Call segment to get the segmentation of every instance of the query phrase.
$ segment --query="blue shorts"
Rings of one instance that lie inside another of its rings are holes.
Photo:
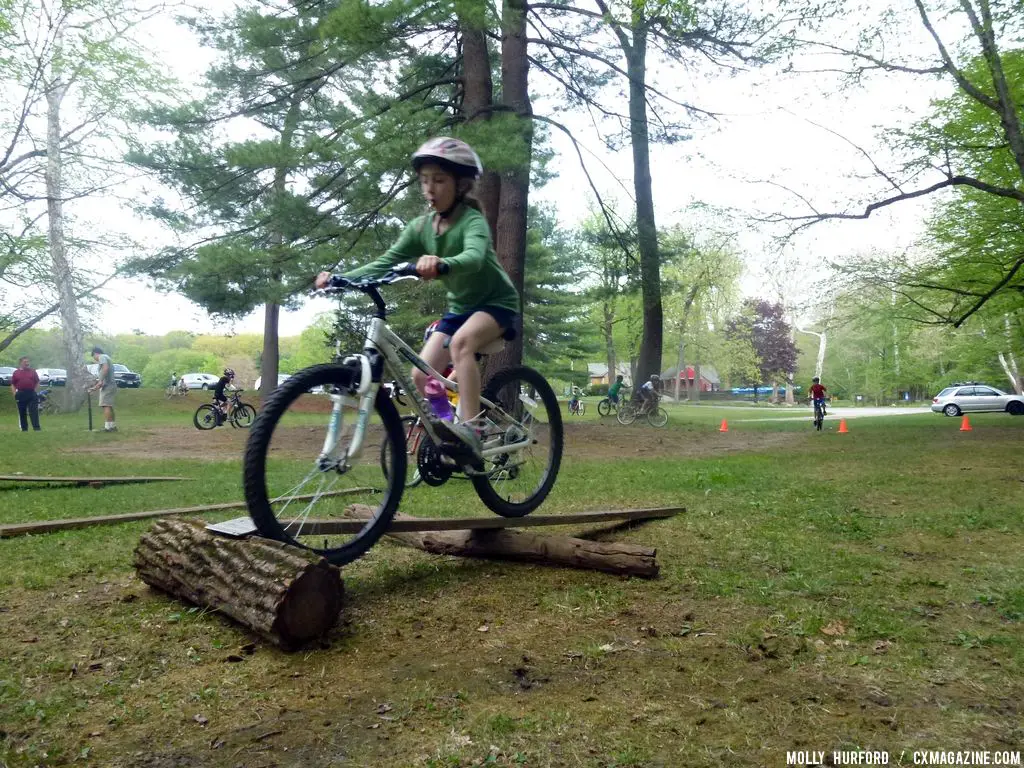
[[[434,331],[452,336],[464,325],[473,314],[480,311],[490,314],[504,331],[503,338],[508,341],[516,337],[515,323],[518,313],[503,307],[489,306],[480,306],[462,314],[448,313],[444,314]]]

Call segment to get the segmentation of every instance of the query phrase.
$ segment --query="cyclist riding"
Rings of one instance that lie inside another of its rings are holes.
[[[623,376],[618,374],[615,381],[608,390],[608,397],[611,402],[617,405],[619,401],[619,394],[624,385]]]
[[[478,351],[500,338],[513,339],[521,301],[513,283],[498,261],[491,239],[489,225],[471,191],[483,170],[477,153],[462,140],[439,136],[424,143],[412,156],[412,164],[431,212],[412,221],[388,251],[373,262],[335,277],[324,271],[316,277],[316,287],[344,287],[350,279],[382,276],[400,262],[414,262],[418,276],[425,280],[439,279],[446,285],[449,308],[425,343],[419,356],[436,370],[442,371],[450,361],[459,373],[458,422],[437,421],[437,432],[469,448],[476,463],[481,462],[483,424],[479,423],[481,382],[475,358]],[[415,385],[423,395],[428,376],[416,367],[412,372]]]
[[[578,409],[580,397],[582,396],[582,390],[576,386],[572,386],[570,395],[569,408],[571,413]]]
[[[235,372],[230,368],[225,368],[223,375],[218,381],[214,389],[214,402],[218,410],[216,426],[222,426],[228,413],[227,408],[228,401],[224,391],[231,383],[235,376]]]
[[[660,377],[656,374],[652,374],[647,382],[641,386],[639,392],[643,399],[643,406],[646,411],[655,407],[658,400],[658,386],[660,383]]]
[[[826,399],[826,394],[827,388],[820,384],[820,377],[814,377],[810,389],[810,393],[813,405],[819,407],[823,416],[827,415],[825,407]]]

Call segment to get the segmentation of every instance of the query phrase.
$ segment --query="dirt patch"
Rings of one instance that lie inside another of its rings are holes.
[[[728,433],[674,429],[655,429],[645,425],[628,427],[609,422],[565,424],[565,454],[567,458],[586,460],[617,460],[645,457],[704,457],[738,452],[774,450],[804,439],[801,434],[784,432]],[[147,459],[180,459],[222,461],[238,457],[244,450],[249,431],[226,426],[207,432],[200,432],[189,426],[147,428],[137,437],[116,439],[91,447],[75,447],[75,453],[97,453]],[[322,445],[324,432],[321,426],[297,426],[277,430],[274,438],[273,449],[291,457],[315,456]],[[368,450],[376,450],[380,440],[378,428],[370,427]]]

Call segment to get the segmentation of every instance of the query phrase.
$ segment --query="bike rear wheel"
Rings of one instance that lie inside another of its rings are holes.
[[[666,425],[668,420],[668,412],[662,407],[658,407],[647,413],[647,420],[650,425],[654,427],[662,427]]]
[[[518,366],[497,372],[486,385],[482,397],[495,404],[495,408],[485,408],[483,415],[489,426],[483,436],[485,474],[471,477],[478,496],[489,509],[504,517],[521,517],[536,509],[549,494],[559,471],[563,446],[563,424],[557,398],[545,378],[533,368]],[[522,444],[518,450],[487,457],[487,450],[498,446]]]
[[[388,528],[401,499],[406,468],[405,442],[400,418],[387,393],[379,391],[374,406],[376,420],[367,419],[361,455],[353,458],[346,457],[359,417],[359,400],[347,394],[358,385],[359,371],[344,365],[318,365],[298,372],[271,394],[252,427],[245,450],[243,482],[249,513],[262,536],[310,549],[337,565],[350,563],[365,553]],[[352,532],[337,530],[345,509],[353,504],[365,505],[371,515]],[[336,459],[323,455],[324,444],[333,427],[337,438]],[[321,386],[331,399],[307,392]],[[383,452],[388,458],[384,468],[379,461]]]
[[[634,423],[638,415],[636,406],[629,404],[623,404],[619,409],[616,418],[620,424],[627,425]]]
[[[405,487],[409,489],[420,484],[422,480],[418,467],[418,454],[420,445],[427,435],[418,416],[411,415],[401,416],[402,431],[405,438],[406,464]],[[380,462],[382,471],[386,477],[392,463],[390,455],[391,444],[388,440],[381,443]]]
[[[249,428],[253,423],[256,417],[256,409],[249,404],[243,403],[231,411],[231,422],[233,426],[245,429]]]
[[[196,428],[202,430],[211,430],[217,426],[217,417],[216,408],[212,405],[208,403],[199,406],[194,415],[193,421]]]

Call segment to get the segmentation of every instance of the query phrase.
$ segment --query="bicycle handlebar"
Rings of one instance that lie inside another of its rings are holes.
[[[388,285],[405,278],[411,278],[420,279],[415,263],[405,262],[395,266],[385,274],[375,278],[359,278],[351,279],[338,275],[332,275],[330,285],[320,290],[326,294],[336,293],[348,289],[353,289],[367,292],[382,285]],[[437,271],[442,275],[450,273],[450,265],[441,261]]]

